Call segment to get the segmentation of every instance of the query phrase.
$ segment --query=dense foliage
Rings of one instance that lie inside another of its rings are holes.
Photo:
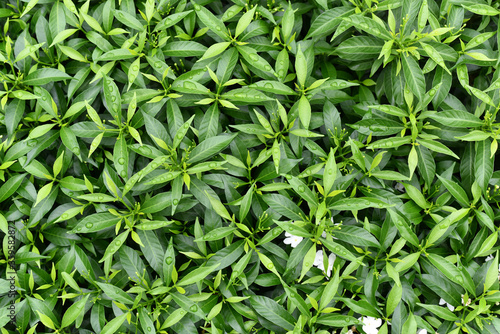
[[[500,333],[499,272],[500,170],[495,170],[500,125],[497,121],[500,106],[499,35],[500,2],[488,0],[314,0],[290,3],[280,0],[171,0],[7,0],[0,2],[0,235],[2,239],[0,318],[2,333],[309,333],[402,333]]]

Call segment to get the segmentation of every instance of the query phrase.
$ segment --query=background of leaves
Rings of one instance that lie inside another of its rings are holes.
[[[3,243],[2,273],[7,270],[8,223],[16,226],[17,324],[20,333],[108,333],[121,332],[148,333],[319,333],[346,332],[355,324],[359,333],[371,331],[358,320],[361,316],[385,319],[378,333],[415,333],[422,330],[443,333],[500,333],[498,268],[499,172],[495,170],[500,80],[497,72],[499,3],[490,1],[426,0],[314,0],[289,4],[283,1],[225,1],[111,0],[99,1],[7,0],[0,3],[1,42],[0,47],[0,135],[0,225]],[[0,321],[3,333],[15,332],[8,322],[8,282],[1,279]],[[335,255],[333,263],[314,264],[318,250]],[[295,248],[283,243],[284,232],[303,239]]]

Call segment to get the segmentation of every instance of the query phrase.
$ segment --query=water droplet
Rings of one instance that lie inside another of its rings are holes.
[[[151,166],[152,169],[156,169],[158,166],[159,165],[155,162],[153,162],[152,161]]]
[[[35,139],[30,139],[27,144],[29,147],[33,147],[36,146],[36,145],[38,141]]]
[[[221,31],[221,27],[220,26],[216,26],[216,30],[219,31]]]
[[[152,152],[152,151],[149,147],[145,146],[141,146],[143,147],[140,147],[140,151],[144,153],[145,154],[151,154]]]
[[[174,199],[173,201],[173,205],[178,205],[179,201],[178,199]]]
[[[86,223],[85,227],[88,229],[91,229],[93,227],[93,223]]]
[[[269,65],[266,65],[265,67],[266,71],[271,71],[272,69],[273,68]]]
[[[173,174],[171,173],[167,173],[166,177],[167,179],[171,179],[173,176]]]
[[[152,328],[151,327],[147,327],[147,331],[152,331]]]
[[[215,168],[217,164],[214,162],[212,163],[210,163],[209,166],[211,168]]]
[[[45,97],[44,95],[42,98],[43,101],[46,101],[47,99],[46,95]]]
[[[303,186],[299,186],[298,189],[299,192],[304,192],[305,191],[305,187]]]
[[[291,294],[290,292],[290,297],[293,298],[297,297],[296,296],[296,294],[292,292]]]
[[[279,227],[275,228],[273,231],[273,235],[276,236],[277,236],[281,234],[283,230]]]
[[[62,214],[61,218],[64,219],[65,219],[69,216],[67,215],[69,214],[66,213]]]
[[[98,196],[98,200],[102,200],[101,201],[105,198],[102,196]]]
[[[197,88],[195,83],[187,81],[186,81],[183,83],[183,87],[187,89],[195,89]]]
[[[163,67],[162,66],[160,62],[156,62],[155,65],[155,67],[159,68]]]
[[[73,192],[69,192],[68,194],[70,197],[73,196]]]
[[[124,178],[127,176],[127,175],[125,171],[121,171],[120,174],[121,177]]]
[[[183,309],[180,313],[182,315],[184,315],[186,313]]]
[[[197,312],[198,311],[198,307],[196,305],[192,305],[190,308],[190,311],[193,312]]]
[[[270,262],[267,266],[268,269],[270,269],[274,268],[274,265],[271,263]]]
[[[79,227],[78,226],[77,231],[81,231],[82,229],[83,228]]]
[[[111,253],[113,253],[117,250],[113,247],[111,247],[110,250]]]
[[[273,85],[271,83],[267,83],[263,86],[266,88],[272,89],[273,87]]]
[[[117,240],[116,242],[115,240],[115,245],[118,246],[122,245],[121,244],[121,241]]]
[[[460,276],[459,275],[455,276],[456,283],[457,282],[460,284],[464,283],[463,282],[463,278]]]
[[[172,257],[168,257],[166,258],[166,262],[168,265],[172,264],[173,260]]]
[[[259,60],[259,56],[256,54],[250,54],[249,56],[251,60],[256,62],[257,61]]]
[[[132,68],[133,71],[139,71],[139,67],[136,65],[135,64]]]

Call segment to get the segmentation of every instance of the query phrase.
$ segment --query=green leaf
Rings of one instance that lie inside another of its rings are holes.
[[[119,316],[114,318],[105,325],[102,329],[101,334],[112,334],[116,332],[121,326],[124,322],[127,316],[127,313],[123,313],[123,314]]]
[[[350,15],[342,18],[347,22],[355,27],[364,31],[372,35],[382,39],[388,40],[392,39],[390,34],[385,27],[380,25],[377,21],[371,19],[360,14]]]
[[[250,10],[248,11],[244,14],[242,16],[239,20],[237,24],[234,36],[236,38],[247,28],[252,21],[254,15],[257,8],[257,6],[255,6]]]
[[[209,58],[214,57],[220,54],[226,50],[231,43],[232,42],[220,42],[222,43],[217,43],[210,46],[205,52],[200,60],[200,61]]]
[[[306,37],[320,37],[328,35],[333,32],[342,20],[342,18],[353,13],[355,9],[351,9],[346,6],[340,6],[328,10],[323,12],[318,16],[315,19],[311,25],[308,33]]]
[[[284,196],[279,194],[265,194],[267,195],[262,195],[262,199],[275,211],[284,216],[292,220],[303,220],[305,216],[304,212],[292,201]]]
[[[479,119],[479,118],[468,112],[460,110],[448,110],[446,111],[442,111],[435,114],[428,116],[434,120],[435,120],[444,125],[448,126],[461,128],[476,127],[482,126],[484,122]]]
[[[18,174],[8,179],[0,188],[0,203],[6,200],[16,192],[25,178],[26,174]]]
[[[434,226],[430,232],[427,238],[427,244],[430,245],[435,243],[446,231],[449,227],[457,221],[465,217],[469,212],[470,209],[463,208],[453,212],[447,216]]]
[[[287,330],[293,330],[296,321],[283,307],[273,300],[267,297],[261,296],[251,296],[250,303],[253,309],[261,316],[272,323],[278,325],[278,326]]]
[[[197,282],[199,282],[206,278],[212,272],[217,270],[217,268],[222,264],[218,263],[217,264],[209,266],[199,268],[192,271],[182,278],[177,284],[179,286],[185,286],[193,284]]]
[[[427,304],[417,303],[417,305],[424,308],[433,314],[444,320],[451,321],[456,321],[458,318],[455,314],[448,310],[448,308],[435,305],[431,305]]]
[[[144,31],[144,25],[134,16],[125,11],[119,10],[115,10],[114,12],[114,16],[115,18],[126,26],[139,31]]]
[[[474,163],[475,179],[478,184],[483,191],[486,191],[492,175],[493,174],[494,160],[490,159],[491,153],[491,143],[489,139],[487,139],[482,141],[478,141],[477,144],[475,158]]]
[[[134,301],[133,300],[129,295],[119,288],[111,284],[97,282],[97,284],[107,296],[113,300],[115,300],[118,302],[131,305]]]
[[[224,40],[229,40],[229,38],[226,27],[220,19],[219,19],[207,9],[193,1],[192,1],[196,14],[199,20],[214,33]]]
[[[299,86],[304,87],[306,81],[307,71],[308,71],[306,58],[305,57],[301,49],[300,45],[297,46],[297,51],[295,64],[295,68],[297,76],[297,79]],[[299,105],[299,115],[300,113],[300,103]]]
[[[439,175],[436,175],[442,183],[454,198],[464,207],[468,207],[470,204],[467,194],[463,188],[460,185],[453,181],[445,179]]]
[[[424,98],[426,84],[425,83],[425,78],[422,71],[419,66],[415,59],[410,55],[401,57],[403,70],[404,72],[406,82],[411,91],[419,100],[419,101],[423,101],[423,96]]]
[[[391,290],[388,295],[386,305],[386,316],[390,316],[394,311],[401,300],[403,290],[403,286],[393,285]]]
[[[383,201],[379,199],[368,197],[363,197],[361,198],[344,198],[336,201],[328,207],[330,208],[328,209],[343,211],[356,210],[360,210],[368,208],[386,208],[393,207],[395,204],[390,204]]]
[[[140,308],[139,309],[139,318],[142,329],[144,333],[147,333],[156,334],[156,331],[155,326],[151,318],[146,310],[146,308],[142,307]]]
[[[121,219],[121,217],[118,217],[110,213],[97,213],[86,217],[79,222],[71,231],[73,233],[90,233],[99,231],[108,228],[117,224]]]
[[[351,316],[334,314],[321,314],[316,321],[316,323],[330,327],[341,327],[353,325],[363,325],[363,323],[359,320]]]
[[[416,247],[420,246],[419,245],[419,240],[417,236],[413,231],[406,221],[400,214],[393,210],[387,210],[390,215],[392,221],[393,221],[396,226],[402,237]]]
[[[221,135],[209,138],[208,138],[203,141],[193,149],[189,156],[188,163],[192,164],[204,161],[205,160],[218,153],[228,146],[239,133],[235,133],[230,135]]]
[[[450,149],[443,144],[437,141],[433,140],[421,139],[421,138],[417,140],[418,143],[433,151],[444,154],[449,155],[457,159],[459,159],[459,157]]]
[[[160,211],[166,208],[171,205],[172,205],[172,196],[171,192],[165,192],[157,195],[145,201],[141,206],[141,212],[146,213],[155,213]]]
[[[88,299],[90,295],[86,295],[86,296],[70,306],[64,313],[64,315],[61,322],[61,328],[63,328],[67,327],[73,323],[76,319],[81,314],[84,309]]]
[[[47,84],[52,82],[63,81],[61,80],[71,79],[71,76],[59,70],[51,68],[42,68],[32,72],[23,80],[23,84],[30,86],[39,86]]]
[[[248,63],[260,70],[264,72],[269,72],[274,75],[275,73],[272,67],[271,66],[265,59],[258,55],[256,50],[251,47],[247,46],[238,46],[236,47],[238,51]]]

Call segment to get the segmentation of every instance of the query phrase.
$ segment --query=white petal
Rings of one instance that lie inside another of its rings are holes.
[[[449,310],[453,312],[455,308],[455,307],[448,303],[446,303]]]
[[[439,301],[439,305],[443,305],[447,303],[446,302],[442,297]]]
[[[494,259],[493,255],[490,255],[485,258],[485,262],[487,262]]]
[[[285,237],[292,237],[293,235],[288,232],[285,232]]]
[[[421,330],[416,333],[418,334],[427,334],[427,330],[425,329],[421,329]]]
[[[303,239],[303,237],[296,237],[292,238],[292,241],[291,246],[294,248],[298,246]]]
[[[323,265],[323,252],[324,251],[320,250],[316,252],[316,254],[313,266],[318,266]]]
[[[323,231],[321,236],[324,238],[326,238],[326,234],[327,236],[326,231]]]
[[[377,328],[381,326],[382,324],[382,319],[375,319],[373,323],[376,328],[377,326]]]
[[[282,241],[286,244],[290,244],[294,241],[293,240],[290,236],[289,238],[286,238]]]

